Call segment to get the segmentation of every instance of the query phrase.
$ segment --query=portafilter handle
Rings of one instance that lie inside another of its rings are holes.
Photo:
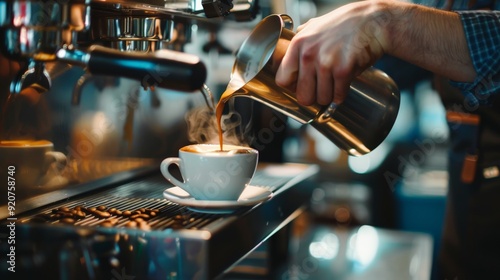
[[[80,50],[63,48],[57,51],[57,58],[61,61],[71,64],[79,65],[86,68],[89,73],[96,75],[114,76],[128,78],[140,81],[142,86],[145,88],[158,86],[164,88],[188,92],[196,91],[202,88],[206,80],[207,72],[205,65],[197,56],[185,53],[169,50],[160,50],[150,53],[143,53],[125,52],[96,45],[93,45],[85,51]]]

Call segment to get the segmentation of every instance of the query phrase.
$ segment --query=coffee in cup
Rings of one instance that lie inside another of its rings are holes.
[[[16,198],[24,198],[40,192],[40,187],[49,180],[48,172],[51,166],[60,171],[66,166],[66,157],[63,153],[55,151],[52,142],[45,140],[2,140],[0,143],[0,182],[13,182],[8,186],[14,186],[10,189],[16,192]]]
[[[234,145],[223,145],[222,151],[219,144],[194,144],[183,147],[179,150],[179,157],[172,157],[164,159],[160,165],[160,169],[163,175],[168,181],[184,190],[197,200],[237,200],[245,188],[250,182],[256,170],[258,161],[258,151],[249,147]],[[179,168],[182,182],[173,175],[169,169],[171,165],[177,165]]]

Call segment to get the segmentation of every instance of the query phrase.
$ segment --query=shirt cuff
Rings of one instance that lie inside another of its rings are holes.
[[[500,31],[500,12],[482,11],[457,11],[461,18],[473,65],[476,71],[477,75],[476,79],[470,83],[451,82],[452,85],[460,89],[464,94],[468,103],[472,106],[484,105],[490,103],[490,97],[500,90]]]

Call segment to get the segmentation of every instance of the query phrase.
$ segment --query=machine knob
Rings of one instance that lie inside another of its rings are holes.
[[[228,15],[233,6],[232,0],[202,0],[202,4],[205,14],[207,18],[219,17]]]

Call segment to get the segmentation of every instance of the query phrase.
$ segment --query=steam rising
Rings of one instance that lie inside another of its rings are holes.
[[[212,108],[204,106],[200,106],[189,111],[185,116],[187,123],[189,141],[198,144],[219,144],[217,121],[215,114]],[[224,132],[223,135],[224,144],[229,144],[245,146],[250,146],[244,142],[246,131],[243,130],[241,125],[242,121],[241,115],[234,111],[233,100],[229,100],[226,104],[229,112],[222,116],[222,128]]]

